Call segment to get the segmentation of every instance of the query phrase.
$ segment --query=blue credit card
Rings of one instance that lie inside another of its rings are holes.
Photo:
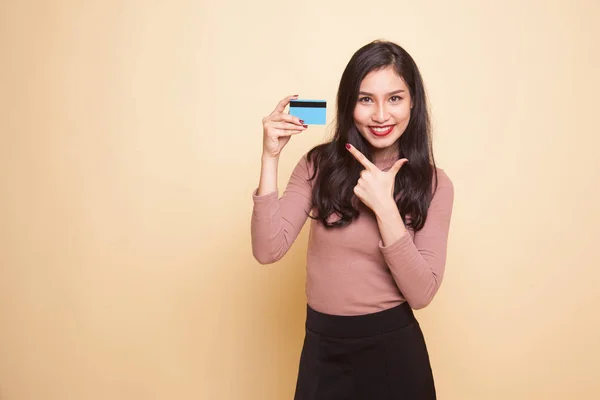
[[[326,100],[291,100],[289,106],[289,114],[295,116],[304,121],[305,124],[310,125],[326,125]]]

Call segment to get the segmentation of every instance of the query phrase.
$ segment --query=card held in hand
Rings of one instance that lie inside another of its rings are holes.
[[[297,100],[291,100],[289,106],[289,114],[295,116],[304,121],[306,125],[326,125],[326,100]]]

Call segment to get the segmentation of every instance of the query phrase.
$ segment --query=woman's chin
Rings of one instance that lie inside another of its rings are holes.
[[[395,144],[398,139],[398,138],[387,137],[385,138],[379,138],[375,140],[369,139],[367,140],[373,149],[380,150],[382,150],[386,149]]]

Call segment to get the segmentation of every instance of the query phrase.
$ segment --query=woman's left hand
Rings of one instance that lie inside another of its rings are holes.
[[[354,192],[357,197],[376,214],[384,212],[391,207],[396,207],[394,196],[394,188],[395,178],[401,167],[409,160],[405,158],[396,161],[388,171],[383,171],[371,162],[359,151],[353,146],[347,143],[346,148],[365,168],[361,173],[357,184],[354,188]]]

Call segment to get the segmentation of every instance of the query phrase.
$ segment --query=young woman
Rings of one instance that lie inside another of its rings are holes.
[[[426,96],[421,75],[412,57],[396,43],[375,41],[359,49],[352,57],[342,75],[337,96],[336,130],[331,141],[314,147],[297,163],[282,197],[278,195],[277,172],[280,153],[291,137],[307,130],[305,123],[283,111],[294,95],[283,99],[271,114],[263,119],[263,153],[259,186],[253,194],[254,206],[251,225],[253,254],[260,263],[273,263],[285,255],[309,217],[311,221],[307,257],[307,302],[306,333],[300,360],[295,400],[388,399],[436,399],[436,392],[427,349],[422,332],[412,310],[428,306],[439,288],[444,274],[448,235],[454,194],[452,182],[443,170],[436,167],[432,150]]]

